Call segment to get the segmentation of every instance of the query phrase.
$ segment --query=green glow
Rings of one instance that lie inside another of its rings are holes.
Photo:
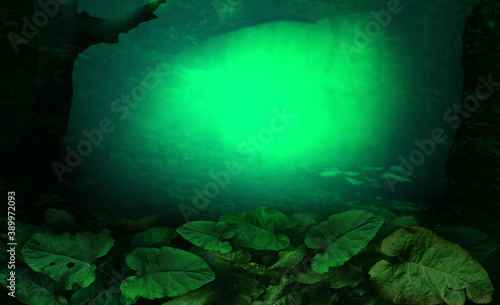
[[[268,127],[275,114],[272,109],[286,109],[289,113],[297,115],[283,131],[276,133],[263,150],[258,152],[258,157],[271,163],[331,164],[340,162],[355,163],[368,160],[367,154],[382,154],[388,127],[392,115],[388,105],[392,95],[383,88],[386,77],[382,72],[387,70],[380,59],[381,53],[379,49],[383,34],[373,38],[371,43],[348,59],[339,46],[343,42],[353,45],[355,35],[354,26],[364,27],[365,22],[358,17],[357,25],[346,19],[325,19],[315,24],[305,24],[294,22],[278,22],[256,26],[210,39],[165,64],[172,75],[162,84],[162,88],[153,91],[151,95],[152,106],[149,115],[166,133],[184,133],[221,152],[237,153],[239,148],[251,148],[247,137],[257,136],[262,129]]]

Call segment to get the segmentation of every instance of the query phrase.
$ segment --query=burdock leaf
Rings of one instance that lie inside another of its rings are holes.
[[[344,266],[330,268],[327,273],[319,274],[313,271],[308,272],[300,273],[297,278],[298,282],[305,284],[314,284],[320,282],[324,283],[331,288],[338,289],[349,286],[350,287],[355,287],[360,284],[363,280],[363,274],[361,269],[355,266],[351,265],[342,265]]]
[[[382,244],[382,251],[389,256],[397,256],[404,261],[394,264],[382,259],[369,270],[371,284],[381,296],[397,304],[438,304],[442,302],[451,305],[464,305],[467,298],[473,302],[481,304],[485,304],[492,301],[493,287],[487,273],[477,261],[465,250],[458,245],[438,236],[428,229],[418,227],[400,228],[385,239]]]
[[[306,291],[306,286],[302,289],[298,289],[299,284],[290,276],[284,276],[278,285],[269,285],[266,290],[264,297],[264,301],[258,301],[252,304],[257,305],[301,305],[302,303],[303,297]]]
[[[225,215],[220,217],[219,221],[228,223],[235,227],[235,233],[234,240],[242,246],[259,250],[282,250],[288,248],[290,244],[289,238],[282,234],[276,234],[277,231],[288,228],[292,228],[297,225],[297,221],[287,216],[280,212],[265,207],[261,207],[250,211],[239,213]]]
[[[143,297],[150,300],[158,298],[172,297],[180,295],[199,288],[215,279],[215,275],[204,260],[192,253],[186,251],[165,246],[159,249],[155,248],[137,248],[128,255],[126,261],[128,266],[132,269],[138,271],[135,276],[129,277],[122,282],[120,288],[124,296],[133,299],[137,297]]]
[[[336,267],[340,266],[364,249],[375,235],[383,223],[383,219],[368,211],[360,210],[354,210],[333,215],[329,217],[327,221],[322,222],[308,230],[305,241],[306,246],[313,249],[320,249],[326,251],[323,253],[318,253],[313,259],[311,267],[316,273],[324,273],[328,272],[329,267]]]
[[[191,221],[177,228],[177,232],[187,240],[196,246],[201,247],[209,251],[217,251],[224,254],[231,252],[232,246],[228,242],[223,240],[231,238],[234,236],[234,231],[225,223],[218,223],[211,221]]]
[[[27,241],[22,250],[22,254],[27,264],[34,270],[48,275],[67,289],[72,289],[73,285],[77,284],[84,288],[88,286],[95,280],[95,263],[96,259],[106,254],[113,245],[114,239],[110,237],[110,231],[104,230],[99,233],[86,232],[77,234],[73,236],[68,233],[60,235],[56,235],[48,233],[36,233]]]
[[[51,228],[45,227],[40,227],[33,225],[32,225],[18,221],[16,221],[16,227],[15,229],[16,233],[15,237],[18,249],[22,249],[24,245],[34,233],[50,233],[53,231]],[[24,259],[21,254],[22,253],[16,253],[16,256],[20,257],[24,262]]]
[[[267,269],[270,271],[276,271],[281,273],[285,273],[293,269],[301,264],[306,255],[307,248],[303,246],[299,248],[279,252],[279,258],[277,262],[272,265]]]

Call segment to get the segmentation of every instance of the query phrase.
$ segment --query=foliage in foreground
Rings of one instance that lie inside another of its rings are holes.
[[[481,231],[463,227],[442,228],[437,232],[445,238],[426,228],[405,225],[404,221],[384,222],[383,218],[365,210],[353,210],[333,215],[321,222],[304,224],[277,211],[262,207],[250,211],[221,216],[218,221],[195,221],[184,224],[175,230],[167,227],[153,227],[129,237],[126,247],[117,244],[110,231],[54,234],[43,228],[20,224],[18,230],[21,252],[17,258],[27,266],[16,269],[16,298],[28,305],[132,305],[144,298],[168,305],[183,304],[240,304],[244,305],[299,304],[434,304],[465,304],[467,299],[478,304],[486,304],[492,301],[493,286],[480,262],[498,246]],[[0,284],[8,288],[9,269],[4,269],[0,275]]]

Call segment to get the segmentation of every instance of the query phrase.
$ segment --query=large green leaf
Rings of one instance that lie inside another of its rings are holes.
[[[288,228],[292,228],[297,225],[297,221],[287,216],[280,212],[265,207],[261,207],[250,211],[239,213],[225,215],[219,218],[219,222],[226,222],[235,226],[235,233],[234,240],[242,246],[259,250],[282,250],[288,248],[290,244],[289,238],[282,234],[276,234],[277,231]]]
[[[82,287],[87,287],[95,280],[95,263],[96,259],[106,254],[114,244],[114,240],[110,235],[110,231],[104,230],[99,233],[86,232],[77,234],[73,236],[68,233],[60,235],[56,235],[48,233],[36,233],[27,241],[22,250],[22,254],[27,264],[34,270],[48,275],[67,289],[72,289],[74,284],[78,284]]]
[[[327,273],[319,274],[313,271],[305,272],[299,274],[297,278],[298,282],[305,284],[314,284],[320,282],[324,282],[329,288],[339,289],[345,287],[355,287],[360,284],[363,280],[363,274],[362,269],[352,265],[344,265],[340,267],[331,267]]]
[[[306,246],[313,249],[320,249],[326,251],[323,253],[319,253],[312,259],[312,269],[318,273],[324,273],[328,272],[329,267],[336,267],[340,266],[364,249],[377,232],[383,223],[383,219],[368,211],[358,210],[353,210],[330,216],[327,220],[313,227],[307,232],[305,242]]]
[[[18,249],[22,249],[24,245],[34,233],[52,233],[53,229],[46,227],[41,227],[17,221],[16,220],[15,236],[15,240]],[[24,259],[21,254],[21,253],[16,251],[16,256],[24,261]]]
[[[490,254],[497,249],[498,245],[495,241],[491,239],[488,235],[481,231],[476,229],[465,227],[441,227],[437,232],[438,235],[452,242],[459,244],[463,248],[469,252],[476,260],[480,262],[486,258]]]
[[[86,288],[82,288],[74,292],[70,300],[70,305],[130,305],[135,303],[138,299],[130,299],[123,296],[120,290],[120,284],[130,273],[130,269],[125,262],[125,255],[121,253],[115,253],[109,257],[103,262],[98,267],[95,281]]]
[[[299,286],[292,276],[284,276],[278,285],[269,285],[264,296],[263,301],[258,301],[253,303],[253,305],[301,305],[302,303],[303,297],[306,291],[306,287],[301,287],[303,288],[298,290]]]
[[[129,277],[122,282],[120,288],[124,296],[134,299],[138,296],[150,299],[178,296],[198,288],[214,280],[215,276],[213,272],[204,260],[192,253],[186,251],[165,246],[159,249],[155,248],[137,248],[128,255],[126,261],[128,266],[132,269],[138,271],[135,276]]]
[[[135,234],[132,238],[130,244],[131,248],[146,247],[155,247],[160,248],[163,246],[170,246],[171,242],[170,240],[175,238],[178,235],[174,229],[167,227],[153,227],[142,232]]]
[[[36,272],[28,268],[15,269],[15,297],[22,302],[29,305],[64,305],[68,304],[67,300],[63,297],[56,294],[59,289],[58,284],[50,277],[44,274]],[[5,288],[11,284],[7,280],[10,276],[10,272],[14,270],[3,269],[0,275],[0,284]]]
[[[232,248],[231,244],[223,240],[232,238],[234,235],[234,231],[225,223],[218,223],[211,221],[191,221],[177,228],[177,232],[187,240],[191,242],[192,244],[210,251],[217,251],[223,253],[223,254],[231,252]]]
[[[284,251],[279,251],[279,258],[277,262],[272,265],[267,269],[270,271],[276,271],[281,273],[285,273],[295,268],[301,264],[307,253],[307,248],[303,246],[295,249]]]
[[[400,257],[403,261],[396,264],[391,263],[385,260],[381,260],[370,269],[369,273],[371,277],[370,282],[381,296],[397,304],[438,304],[442,302],[451,305],[460,305],[465,304],[466,298],[476,303],[485,304],[492,300],[493,287],[486,272],[478,262],[465,250],[458,245],[438,236],[428,229],[417,227],[410,227],[397,230],[383,241],[381,250],[387,255]]]
[[[272,265],[266,270],[268,274],[273,282],[279,282],[282,276],[287,273],[294,269],[301,270],[303,267],[302,263],[309,249],[302,245],[301,247],[289,250],[280,251],[278,256],[279,260]]]

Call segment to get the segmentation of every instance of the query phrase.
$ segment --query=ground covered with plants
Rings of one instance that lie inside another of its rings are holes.
[[[437,220],[418,214],[410,203],[392,202],[397,211],[385,209],[364,197],[346,209],[351,211],[331,215],[300,212],[286,215],[266,208],[188,223],[176,228],[167,222],[159,222],[159,215],[139,215],[135,218],[125,218],[122,210],[83,212],[91,202],[74,203],[64,188],[34,179],[23,179],[18,187],[26,197],[19,202],[26,207],[17,216],[27,223],[16,222],[17,246],[16,295],[18,302],[7,296],[10,270],[2,270],[2,303],[49,304],[372,304],[459,304],[486,303],[491,300],[493,289],[491,282],[499,283],[499,263],[500,253],[494,240],[500,240],[498,218],[500,139],[498,125],[498,90],[459,128],[451,151],[447,173],[450,180],[450,189],[442,212]],[[32,40],[22,54],[3,57],[7,73],[2,73],[2,107],[8,132],[1,135],[5,143],[0,148],[2,152],[9,150],[31,117],[36,91],[36,40]],[[481,0],[465,28],[463,68],[465,72],[464,97],[474,93],[479,75],[498,74],[498,24],[499,2],[492,0]],[[31,2],[18,1],[14,10],[6,7],[1,11],[3,26],[19,29],[22,16],[33,15]],[[87,192],[93,182],[83,179],[71,184],[71,192]],[[4,267],[10,258],[7,246],[2,242],[0,261]],[[0,179],[0,191],[6,191],[12,187]],[[343,197],[327,203],[348,205]],[[8,41],[3,39],[5,49],[9,48]]]
[[[83,304],[99,305],[162,304],[244,304],[255,305],[278,304],[422,304],[465,304],[466,300],[480,304],[490,303],[494,289],[487,273],[479,263],[497,248],[497,244],[481,231],[464,227],[439,227],[432,230],[422,227],[417,219],[411,216],[384,218],[366,210],[352,210],[332,215],[325,219],[311,213],[297,213],[290,217],[276,210],[262,207],[245,212],[223,215],[216,221],[191,221],[177,228],[154,226],[133,234],[104,229],[97,233],[86,231],[73,234],[61,232],[57,227],[41,227],[20,223],[16,232],[19,252],[14,254],[17,260],[15,294],[17,299],[28,305]],[[10,270],[6,268],[0,274],[1,284],[10,291]],[[2,262],[8,259],[4,248]]]

